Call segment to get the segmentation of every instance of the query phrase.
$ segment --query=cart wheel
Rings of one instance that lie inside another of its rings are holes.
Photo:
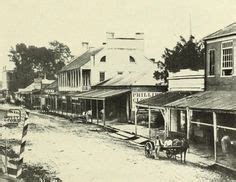
[[[145,155],[147,158],[151,158],[152,156],[153,147],[151,143],[152,142],[147,142],[145,146]]]
[[[166,155],[168,159],[172,158],[173,155],[172,154],[170,150],[168,148],[166,151]]]

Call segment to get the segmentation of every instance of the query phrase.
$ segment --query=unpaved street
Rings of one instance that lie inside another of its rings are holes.
[[[147,159],[144,155],[142,150],[131,145],[124,141],[110,137],[107,133],[97,126],[89,124],[70,123],[69,121],[57,117],[39,116],[31,114],[29,119],[30,125],[27,137],[28,144],[26,147],[24,162],[34,164],[41,163],[39,164],[47,165],[57,172],[58,177],[67,182],[91,182],[95,181],[108,182],[126,182],[161,181],[205,181],[214,180],[221,181],[226,179],[226,177],[214,172],[192,166],[189,164],[185,165],[175,161],[164,160],[157,160]]]

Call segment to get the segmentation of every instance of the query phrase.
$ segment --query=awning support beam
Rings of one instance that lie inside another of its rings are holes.
[[[103,124],[105,127],[105,100],[103,100]]]
[[[214,135],[214,154],[215,162],[217,162],[217,119],[216,114],[217,113],[213,112],[213,121]]]
[[[148,122],[149,134],[149,138],[151,138],[151,109],[149,106],[148,111]]]
[[[134,116],[135,118],[135,134],[137,137],[137,116],[138,106],[136,104]]]
[[[98,100],[96,100],[96,113],[97,121],[97,125],[99,123],[99,119],[98,108]]]

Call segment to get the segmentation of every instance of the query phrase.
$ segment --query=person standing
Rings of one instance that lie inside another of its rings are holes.
[[[224,135],[221,140],[222,153],[227,156],[228,156],[230,148],[230,137],[228,135]]]
[[[154,154],[154,159],[159,159],[159,153],[161,149],[161,148],[163,145],[162,141],[160,140],[159,136],[156,136],[156,140],[154,142],[155,151]]]

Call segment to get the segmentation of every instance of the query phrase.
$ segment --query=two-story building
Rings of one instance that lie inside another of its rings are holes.
[[[156,70],[157,65],[153,59],[149,59],[144,56],[144,33],[136,33],[134,37],[130,38],[123,38],[115,37],[114,33],[110,32],[107,32],[107,38],[105,43],[102,43],[101,47],[97,48],[90,48],[88,42],[83,42],[82,45],[84,52],[83,54],[77,57],[70,63],[64,67],[62,69],[58,74],[58,91],[62,94],[60,99],[62,103],[62,110],[66,113],[72,113],[71,102],[72,104],[71,96],[75,93],[82,92],[90,90],[92,86],[111,78],[117,75],[124,75],[137,72],[148,72],[152,73]]]
[[[224,165],[228,167],[236,168],[235,152],[236,150],[235,144],[236,138],[236,95],[235,97],[236,89],[236,22],[228,26],[209,35],[204,38],[206,51],[205,78],[205,91],[189,96],[166,105],[167,108],[174,108],[182,111],[186,113],[187,129],[187,138],[189,139],[197,145],[205,155],[212,156],[217,164]]]
[[[78,91],[80,92],[89,90],[91,86],[95,85],[116,75],[121,75],[123,74],[137,72],[141,70],[144,71],[146,70],[151,72],[155,70],[157,65],[154,61],[149,59],[144,56],[144,33],[136,33],[134,38],[118,38],[113,35],[115,34],[111,32],[107,32],[107,37],[106,42],[102,44],[100,48],[90,48],[88,42],[83,42],[82,46],[85,51],[83,54],[77,57],[69,64],[62,68],[58,75],[58,81],[59,91]]]

